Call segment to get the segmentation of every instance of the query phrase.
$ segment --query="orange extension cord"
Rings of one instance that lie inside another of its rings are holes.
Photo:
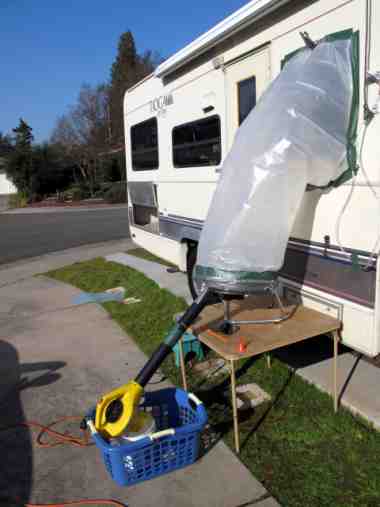
[[[67,416],[59,419],[46,426],[34,421],[28,421],[1,428],[0,431],[5,431],[18,428],[16,427],[24,427],[39,430],[36,440],[37,446],[43,448],[50,448],[62,445],[72,445],[78,447],[86,447],[92,445],[88,437],[87,433],[85,433],[83,438],[70,435],[67,432],[63,433],[57,431],[51,428],[65,421],[81,421],[83,418],[79,416]],[[65,507],[72,506],[93,505],[98,504],[119,507],[126,507],[125,504],[115,500],[109,499],[93,499],[89,500],[85,500],[69,501],[68,502],[49,504],[33,504],[27,503],[23,505],[26,507]],[[55,440],[48,442],[44,442],[42,439],[45,434],[53,438]]]

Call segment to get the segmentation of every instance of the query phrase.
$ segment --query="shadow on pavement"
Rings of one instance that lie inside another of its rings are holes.
[[[28,388],[41,386],[50,384],[61,377],[56,371],[64,366],[65,362],[48,362],[20,364],[16,348],[10,343],[0,340],[0,507],[24,506],[29,500],[32,485],[33,461],[31,434],[29,428],[23,425],[26,421],[20,397],[20,390]],[[28,378],[31,373],[32,378]]]
[[[322,335],[275,350],[274,355],[279,359],[295,370],[323,362],[324,361],[333,357],[333,340],[328,335]],[[341,355],[346,353],[350,350],[343,345],[339,344],[338,354]]]

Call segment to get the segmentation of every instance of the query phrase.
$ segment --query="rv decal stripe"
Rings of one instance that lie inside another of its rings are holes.
[[[346,252],[342,252],[339,246],[331,244],[327,246],[323,243],[319,242],[292,237],[289,238],[289,248],[306,252],[311,255],[322,256],[338,262],[351,263],[351,256],[353,253],[357,255],[365,261],[370,257],[371,253],[367,251],[345,247]],[[160,216],[160,220],[170,221],[174,223],[185,224],[202,229],[204,222],[203,220],[196,219],[173,214],[164,215],[161,211]],[[373,256],[376,260],[377,255]]]
[[[345,255],[330,246],[326,248],[323,244],[303,241],[292,238],[289,242],[285,257],[284,265],[280,273],[281,276],[305,286],[309,286],[314,288],[368,307],[373,309],[375,302],[376,270],[365,271],[358,266],[353,266],[350,255]],[[175,215],[161,215],[159,219],[159,225],[160,235],[179,241],[189,240],[199,242],[203,222],[199,220]],[[361,252],[360,262],[365,256],[366,252]]]

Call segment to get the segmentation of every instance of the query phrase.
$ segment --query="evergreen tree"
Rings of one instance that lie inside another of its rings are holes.
[[[126,90],[138,81],[138,69],[136,48],[132,32],[128,31],[121,35],[118,46],[118,53],[115,61],[112,65],[111,72],[110,95],[109,106],[111,143],[115,144],[119,144],[123,137],[123,98]]]
[[[111,68],[111,79],[109,93],[109,110],[110,140],[113,145],[124,144],[123,109],[123,103],[124,95],[127,90],[154,70],[155,62],[154,58],[151,52],[147,52],[141,56],[137,54],[134,39],[131,32],[127,31],[120,36],[118,47],[118,53],[116,59]]]
[[[34,138],[32,131],[33,129],[21,118],[20,118],[18,127],[14,128],[13,131],[15,135],[15,144],[16,150],[22,151],[26,153],[31,151],[32,142]]]
[[[33,190],[32,188],[33,176],[32,145],[33,139],[32,128],[21,118],[17,127],[13,129],[14,135],[14,151],[11,155],[8,163],[6,167],[6,171],[7,175],[15,185],[19,191],[29,196],[30,196]]]

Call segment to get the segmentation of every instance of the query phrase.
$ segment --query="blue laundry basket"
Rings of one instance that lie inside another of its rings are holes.
[[[127,442],[117,445],[113,445],[99,433],[94,430],[93,423],[89,425],[92,430],[92,437],[97,446],[102,452],[105,465],[112,479],[121,486],[129,486],[173,471],[191,464],[196,461],[199,455],[200,441],[200,434],[207,422],[208,418],[203,404],[192,394],[180,389],[169,388],[157,391],[145,393],[144,399],[140,408],[154,416],[157,432],[149,437],[145,437],[133,442]],[[88,420],[94,422],[95,412],[94,410],[88,415]]]

